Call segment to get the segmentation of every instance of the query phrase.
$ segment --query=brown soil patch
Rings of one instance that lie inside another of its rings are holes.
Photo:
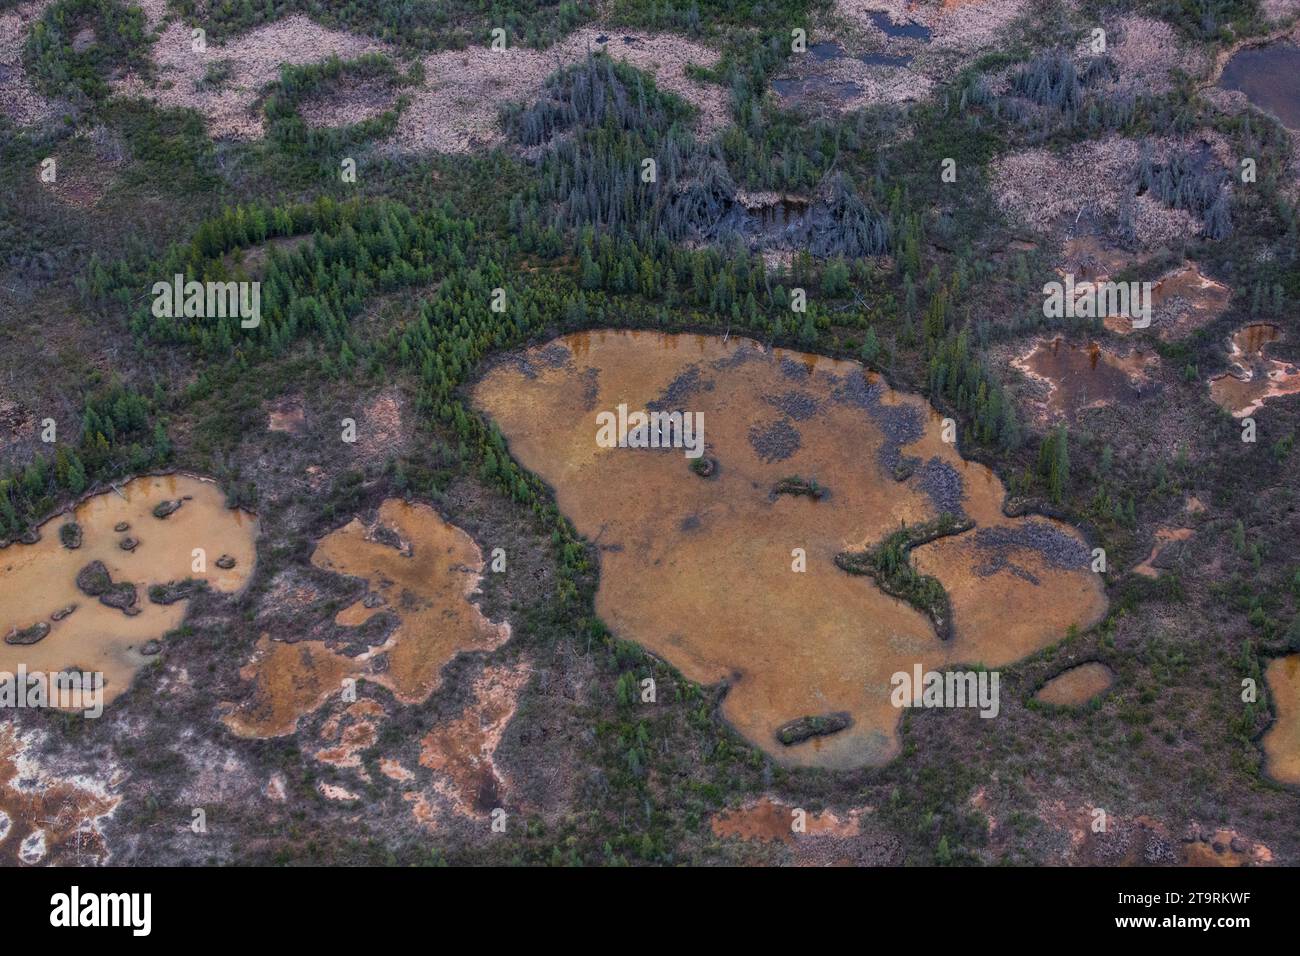
[[[1014,360],[1012,364],[1027,376],[1046,385],[1046,397],[1036,402],[1036,420],[1041,424],[1059,420],[1076,421],[1084,410],[1120,402],[1137,402],[1149,388],[1151,370],[1158,362],[1158,356],[1144,349],[1134,348],[1125,357],[1096,342],[1075,346],[1059,336],[1049,340],[1036,340],[1031,349]]]
[[[1273,861],[1273,854],[1268,846],[1241,835],[1238,831],[1228,828],[1208,828],[1194,824],[1183,841],[1182,864],[1186,866],[1236,867],[1270,865]]]
[[[1231,289],[1205,275],[1196,263],[1189,260],[1154,281],[1151,289],[1152,327],[1164,341],[1179,339],[1214,321],[1226,311],[1231,299]],[[1076,282],[1105,282],[1130,267],[1135,269],[1140,280],[1146,280],[1145,271],[1151,256],[1124,250],[1094,235],[1070,237],[1063,244],[1061,264],[1056,271],[1062,276],[1073,275]],[[1104,316],[1105,329],[1118,334],[1128,334],[1133,331],[1131,319],[1126,315]]]
[[[1204,275],[1196,264],[1189,261],[1157,281],[1152,288],[1153,324],[1157,326],[1161,338],[1168,340],[1181,338],[1219,318],[1228,308],[1232,294],[1230,288]]]
[[[295,433],[299,431],[305,423],[305,410],[301,400],[296,398],[289,398],[275,403],[268,409],[268,430],[280,432]]]
[[[1114,671],[1101,662],[1087,662],[1067,670],[1047,681],[1035,695],[1035,699],[1055,706],[1068,707],[1082,706],[1111,687],[1115,679]]]
[[[339,785],[331,784],[322,781],[318,783],[317,789],[324,798],[337,802],[354,802],[359,800],[360,796],[353,791]]]
[[[791,846],[798,840],[815,838],[821,835],[850,837],[859,833],[858,818],[861,811],[852,811],[845,820],[828,810],[817,813],[804,813],[802,823],[805,829],[801,832],[795,832],[794,827],[798,816],[794,807],[765,796],[736,809],[727,810],[713,816],[710,827],[717,837],[766,842],[781,842]]]
[[[1114,813],[1106,813],[1104,831],[1094,831],[1094,807],[1089,804],[1070,809],[1064,801],[1057,800],[1039,805],[1038,815],[1045,824],[1065,837],[1064,843],[1053,855],[1051,862],[1061,865],[1088,866],[1206,866],[1266,865],[1272,862],[1272,852],[1267,846],[1244,837],[1232,830],[1208,828],[1193,823],[1183,837],[1174,836],[1163,822],[1145,815],[1125,816]]]
[[[1066,836],[1066,843],[1058,849],[1052,862],[1062,865],[1104,866],[1139,866],[1177,863],[1179,858],[1176,843],[1162,823],[1143,816],[1128,818],[1107,811],[1102,819],[1094,815],[1097,809],[1089,803],[1072,809],[1060,800],[1040,805],[1038,816],[1049,828]],[[1104,830],[1093,829],[1104,818]]]
[[[241,676],[253,683],[252,694],[222,719],[238,735],[259,738],[293,733],[300,718],[318,709],[340,689],[345,678],[363,679],[387,688],[404,704],[422,703],[441,685],[441,668],[460,651],[494,649],[509,639],[509,625],[490,623],[473,600],[484,564],[478,546],[464,531],[446,522],[429,506],[389,499],[382,504],[375,524],[367,525],[356,519],[322,539],[312,557],[313,564],[323,569],[364,579],[371,594],[379,594],[400,623],[384,643],[352,658],[312,640],[287,645],[263,635]],[[347,607],[334,620],[342,626],[364,619]]]
[[[375,744],[378,738],[378,723],[386,716],[383,706],[373,699],[363,699],[351,704],[346,710],[334,715],[322,725],[319,736],[323,740],[333,744],[315,752],[317,761],[341,768],[361,769],[361,753]],[[369,780],[368,774],[362,769],[358,775],[364,780]]]
[[[863,819],[873,811],[871,807],[854,808],[841,815],[829,810],[796,814],[795,808],[770,796],[763,796],[740,807],[715,814],[710,822],[713,834],[720,839],[737,840],[750,844],[767,845],[779,844],[789,852],[791,863],[800,866],[858,866],[897,863],[894,848],[873,839],[863,826]],[[801,829],[795,832],[796,822]]]
[[[438,813],[432,802],[426,794],[415,791],[408,791],[403,794],[403,799],[407,802],[412,804],[412,814],[418,824],[431,831],[438,829]]]
[[[516,712],[519,695],[531,676],[531,668],[526,664],[511,666],[489,666],[473,683],[471,699],[460,716],[434,727],[421,741],[420,765],[434,771],[434,789],[456,813],[466,817],[477,817],[490,812],[501,805],[507,784],[494,758],[507,725]]]
[[[1149,556],[1134,568],[1135,573],[1148,577],[1154,578],[1159,576],[1159,570],[1156,563],[1165,546],[1171,543],[1185,541],[1191,538],[1194,532],[1191,528],[1158,528],[1155,533],[1155,543]]]
[[[284,773],[277,772],[272,774],[263,790],[263,796],[270,801],[278,803],[285,803],[287,796],[287,787]]]
[[[1209,379],[1212,399],[1238,419],[1254,414],[1270,399],[1300,392],[1300,368],[1290,362],[1266,358],[1266,347],[1281,338],[1281,327],[1265,323],[1254,323],[1235,332],[1229,342],[1230,371]]]
[[[101,829],[120,802],[120,797],[110,794],[108,785],[100,780],[81,776],[60,776],[50,771],[33,754],[36,738],[33,733],[21,734],[12,723],[0,724],[0,864],[100,865],[107,862],[110,854]]]
[[[359,668],[353,660],[333,652],[320,642],[306,641],[291,644],[271,639],[264,633],[258,641],[251,659],[240,671],[241,679],[253,682],[252,695],[221,719],[231,731],[241,737],[271,737],[288,735],[294,732],[300,719],[322,706],[333,695],[341,691],[343,678],[357,676]]]
[[[1267,771],[1274,779],[1291,784],[1300,784],[1300,653],[1271,660],[1264,675],[1278,716],[1262,738],[1262,745],[1267,758]]]

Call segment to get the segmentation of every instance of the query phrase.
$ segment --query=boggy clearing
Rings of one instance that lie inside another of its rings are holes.
[[[509,639],[509,624],[489,622],[473,599],[484,565],[478,546],[463,530],[445,521],[430,506],[391,499],[382,503],[374,523],[367,524],[356,518],[321,539],[311,559],[317,567],[339,574],[362,578],[369,588],[362,599],[338,612],[334,622],[345,627],[359,627],[381,612],[397,620],[384,642],[351,657],[319,641],[284,642],[263,634],[241,676],[253,683],[250,695],[228,711],[223,720],[237,736],[270,737],[294,733],[299,721],[342,690],[344,679],[363,679],[387,688],[402,705],[423,702],[441,685],[443,666],[461,650],[492,650]]]
[[[1135,347],[1124,357],[1093,340],[1086,345],[1072,344],[1057,336],[1049,340],[1037,339],[1032,348],[1014,360],[1013,365],[1032,379],[1045,384],[1047,393],[1041,400],[1035,402],[1038,422],[1047,422],[1064,419],[1074,423],[1086,409],[1117,403],[1131,403],[1140,400],[1145,391],[1150,392],[1149,372],[1158,360],[1154,354]]]
[[[1266,323],[1253,323],[1238,330],[1229,341],[1230,366],[1228,372],[1212,377],[1209,383],[1211,398],[1236,418],[1252,415],[1271,399],[1300,392],[1300,370],[1295,363],[1265,357],[1265,349],[1282,337],[1280,327]]]
[[[1059,707],[1078,707],[1086,704],[1111,687],[1115,681],[1115,673],[1106,665],[1098,661],[1090,661],[1070,668],[1051,678],[1035,694],[1036,700]]]
[[[1006,665],[1063,636],[1070,625],[1089,626],[1104,612],[1105,600],[1084,541],[1069,527],[1043,518],[1008,518],[1002,511],[1004,487],[990,468],[964,460],[941,436],[941,417],[920,397],[899,393],[858,364],[713,336],[608,331],[570,335],[500,360],[474,389],[475,402],[502,430],[516,459],[552,484],[559,506],[602,553],[596,609],[615,631],[666,658],[693,681],[730,684],[722,713],[740,733],[784,764],[846,768],[886,762],[897,752],[898,711],[890,701],[890,678],[895,672],[979,662],[991,667]],[[974,523],[963,533],[919,545],[911,554],[918,569],[942,582],[952,603],[952,637],[943,641],[922,612],[835,565],[838,552],[866,550],[900,528],[934,520],[944,512]],[[598,446],[596,413],[623,404],[632,409],[702,412],[709,467],[692,466],[681,450]],[[830,715],[842,730],[784,745],[775,732],[793,720]],[[778,488],[815,488],[817,493],[778,493]],[[797,548],[806,555],[806,572],[797,572]]]
[[[210,481],[178,474],[135,478],[119,488],[88,497],[69,515],[55,516],[38,529],[40,539],[32,544],[15,543],[0,551],[0,651],[0,671],[15,672],[19,666],[49,674],[68,668],[103,673],[106,704],[128,688],[136,671],[159,651],[155,642],[182,623],[190,594],[199,586],[229,593],[239,591],[250,577],[255,559],[256,519],[245,512],[227,507],[223,493]]]
[[[1268,687],[1276,705],[1277,719],[1262,738],[1262,745],[1267,758],[1267,769],[1270,776],[1285,783],[1300,785],[1300,653],[1270,661],[1265,674]]]

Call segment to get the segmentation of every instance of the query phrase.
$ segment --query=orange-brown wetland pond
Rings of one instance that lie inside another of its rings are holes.
[[[942,437],[941,418],[922,398],[898,392],[856,363],[761,346],[747,339],[625,331],[573,334],[499,360],[475,387],[475,404],[501,429],[517,459],[553,486],[559,506],[601,553],[597,613],[622,637],[636,641],[700,683],[728,682],[722,713],[740,733],[784,764],[844,768],[884,763],[897,752],[899,711],[890,701],[891,675],[921,667],[1005,666],[1063,637],[1070,626],[1090,627],[1105,611],[1105,600],[1084,539],[1070,527],[1042,517],[1007,518],[1002,511],[1005,488],[990,468],[964,460]],[[972,527],[913,549],[914,565],[943,583],[952,605],[951,636],[942,640],[927,615],[834,563],[838,552],[867,550],[901,527],[936,519],[942,512],[969,519]],[[706,449],[694,467],[683,448],[606,447],[597,442],[598,414],[622,405],[636,409],[702,414]],[[827,715],[848,716],[848,727],[785,746],[775,734],[792,720]]]
[[[1111,404],[1136,402],[1151,390],[1148,374],[1158,361],[1155,355],[1140,348],[1130,349],[1127,355],[1121,356],[1096,342],[1072,344],[1058,337],[1037,340],[1031,349],[1012,363],[1031,378],[1047,384],[1047,394],[1038,404],[1040,421],[1064,419],[1074,422],[1085,409]]]
[[[1262,738],[1269,775],[1280,781],[1300,786],[1300,653],[1272,660],[1266,670],[1265,677],[1276,708],[1276,719]]]
[[[1254,414],[1270,399],[1300,392],[1300,368],[1293,363],[1267,357],[1266,352],[1269,345],[1280,340],[1282,336],[1280,327],[1267,323],[1254,323],[1237,330],[1229,341],[1229,371],[1210,379],[1211,397],[1235,417],[1239,418]]]
[[[344,627],[358,627],[380,612],[396,617],[397,625],[385,642],[351,658],[317,641],[284,642],[263,634],[241,676],[253,683],[251,695],[225,715],[224,722],[235,734],[247,737],[283,736],[295,732],[300,718],[322,706],[346,678],[364,679],[388,688],[402,704],[422,703],[441,685],[443,666],[461,650],[491,650],[509,639],[509,625],[489,622],[473,599],[484,567],[481,552],[471,537],[426,505],[390,499],[383,502],[373,523],[355,518],[320,540],[311,561],[324,570],[365,580],[368,592],[361,600],[339,611],[334,620]]]
[[[220,592],[238,592],[249,579],[254,566],[257,520],[246,512],[229,508],[215,483],[186,475],[139,477],[120,487],[86,499],[69,514],[55,516],[40,527],[36,543],[14,543],[0,552],[0,671],[15,673],[20,666],[49,675],[68,668],[103,674],[103,697],[106,704],[128,688],[135,672],[158,652],[158,640],[182,623],[193,582]]]

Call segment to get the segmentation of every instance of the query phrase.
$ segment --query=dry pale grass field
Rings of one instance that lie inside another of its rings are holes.
[[[814,28],[809,39],[813,43],[833,41],[841,45],[845,55],[829,59],[806,57],[792,60],[784,78],[813,79],[812,95],[799,101],[816,100],[818,107],[842,113],[877,105],[910,103],[926,99],[938,83],[948,80],[983,53],[1007,44],[1016,36],[1015,21],[1027,13],[1030,0],[929,0],[919,3],[902,0],[838,0],[831,12]],[[890,36],[877,22],[883,13],[893,25],[919,25],[930,31],[929,39],[913,36]],[[889,57],[896,62],[869,63],[861,59],[865,55]],[[833,95],[817,92],[835,87]]]
[[[1264,16],[1271,22],[1282,22],[1300,15],[1300,0],[1261,0],[1260,7]]]
[[[661,87],[683,96],[700,110],[699,133],[709,135],[725,126],[728,116],[728,96],[724,87],[691,81],[684,72],[688,62],[711,67],[719,57],[712,49],[670,34],[608,35],[596,27],[576,32],[546,51],[511,46],[499,51],[484,47],[434,53],[424,57],[425,83],[408,90],[413,100],[387,145],[395,150],[461,153],[498,144],[503,136],[498,123],[499,109],[508,102],[535,99],[548,75],[598,49],[653,75]],[[161,25],[165,0],[145,0],[150,23],[162,27],[152,52],[157,74],[153,81],[132,74],[114,82],[115,93],[149,99],[166,107],[190,107],[203,114],[213,138],[258,139],[266,133],[257,102],[262,87],[276,79],[281,65],[317,62],[333,55],[347,60],[372,51],[399,57],[388,45],[341,31],[327,29],[300,14],[260,27],[200,53],[192,51],[190,28],[177,20]],[[305,118],[317,125],[349,125],[383,110],[392,100],[366,91],[312,102]],[[215,87],[202,82],[210,67],[223,61],[229,64],[227,80]]]
[[[1029,12],[1030,0],[927,0],[923,3],[904,0],[837,0],[833,16],[847,24],[850,30],[865,39],[898,45],[904,38],[889,38],[876,24],[872,14],[886,13],[893,24],[915,23],[926,27],[931,33],[930,41],[912,46],[909,51],[917,53],[912,70],[936,79],[952,74],[987,50],[1007,45],[1014,35],[1013,23]]]
[[[1130,188],[1134,167],[1141,157],[1142,143],[1116,135],[1074,146],[1068,156],[1042,147],[1001,156],[991,164],[992,188],[997,203],[1010,218],[1023,222],[1039,233],[1049,233],[1083,215],[1108,223],[1117,222],[1122,199]],[[1202,222],[1184,210],[1171,209],[1145,194],[1136,198],[1136,227],[1138,242],[1147,249],[1198,234]],[[1185,148],[1189,144],[1169,139],[1151,139],[1154,161],[1159,162],[1175,148]]]
[[[213,138],[254,139],[264,136],[263,117],[255,105],[260,88],[277,78],[281,64],[307,64],[335,55],[347,60],[368,52],[386,52],[386,48],[378,42],[321,26],[298,14],[243,34],[221,47],[210,43],[204,53],[193,52],[189,26],[176,20],[167,25],[156,40],[152,53],[157,75],[153,83],[137,75],[128,75],[113,84],[116,93],[149,99],[164,107],[188,107],[203,114]],[[231,64],[227,81],[218,88],[207,88],[201,83],[210,66],[223,60]],[[161,0],[151,0],[152,10],[146,9],[152,24]]]
[[[1009,46],[1018,32],[1017,21],[1032,14],[1028,0],[928,0],[918,3],[907,0],[838,0],[832,13],[813,31],[813,42],[833,40],[842,45],[846,55],[823,63],[791,63],[790,74],[801,76],[813,75],[829,83],[853,84],[857,89],[832,100],[831,107],[844,113],[872,105],[914,102],[926,98],[937,84],[949,79],[984,53]],[[1181,70],[1195,76],[1204,74],[1210,66],[1208,58],[1180,41],[1172,27],[1161,21],[1131,14],[1105,20],[1108,53],[1121,69],[1109,92],[1126,91],[1160,93],[1172,88],[1174,71]],[[930,30],[929,39],[888,35],[877,22],[883,12],[894,25],[916,24]],[[907,64],[867,64],[860,57],[867,53],[897,58],[912,57]],[[995,90],[1004,91],[1010,71],[989,77]],[[1091,53],[1084,44],[1079,55]]]
[[[1166,92],[1173,87],[1173,73],[1180,70],[1192,76],[1202,75],[1210,68],[1210,59],[1202,52],[1183,43],[1172,26],[1167,22],[1137,15],[1126,15],[1103,21],[1107,41],[1106,53],[1118,66],[1120,74],[1113,85],[1119,89],[1156,94]],[[1089,53],[1085,43],[1080,52]]]
[[[602,51],[654,76],[659,87],[682,97],[699,109],[698,133],[708,136],[724,127],[728,120],[728,92],[722,86],[695,82],[685,75],[687,63],[708,67],[715,64],[719,55],[710,48],[671,34],[638,34],[630,38],[594,27],[577,31],[544,52],[515,46],[499,52],[483,47],[435,53],[424,58],[425,84],[412,92],[413,104],[403,115],[391,142],[398,150],[460,153],[498,144],[503,138],[497,119],[500,107],[509,102],[534,100],[548,76],[564,66],[581,60],[590,51]]]

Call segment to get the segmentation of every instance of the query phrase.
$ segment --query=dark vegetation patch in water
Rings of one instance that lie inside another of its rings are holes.
[[[820,402],[811,394],[804,392],[793,390],[777,396],[767,396],[763,399],[769,404],[781,411],[790,418],[796,421],[804,421],[813,417],[820,409]]]
[[[807,363],[801,362],[789,357],[783,357],[780,361],[780,372],[788,379],[796,381],[805,381],[812,376],[812,369]]]
[[[840,552],[834,558],[836,566],[848,573],[869,576],[888,594],[904,600],[929,617],[940,640],[948,640],[952,635],[952,607],[947,591],[936,577],[918,572],[910,558],[911,551],[916,547],[942,538],[965,533],[974,526],[968,518],[945,513],[930,521],[900,528],[875,547],[863,552]]]
[[[892,21],[889,14],[883,11],[875,11],[870,13],[870,18],[874,26],[892,38],[918,39],[924,42],[929,42],[932,36],[930,29],[922,24],[911,21],[896,23]]]
[[[924,435],[924,423],[921,413],[912,405],[885,405],[880,400],[885,390],[881,385],[868,381],[864,376],[850,375],[837,384],[832,394],[836,402],[856,406],[865,410],[882,431],[884,439],[877,453],[877,460],[884,470],[902,480],[910,476],[920,463],[917,459],[903,459],[901,448],[918,440]]]
[[[707,379],[703,379],[699,365],[691,365],[672,380],[659,397],[646,405],[648,411],[683,410],[683,404],[692,396],[702,391],[711,391],[714,387],[714,381]]]
[[[830,100],[844,102],[861,95],[864,91],[863,87],[856,82],[832,79],[828,77],[813,75],[813,76],[789,78],[777,78],[772,81],[772,87],[782,98]]]
[[[540,366],[553,369],[571,367],[573,355],[563,344],[553,343],[531,357],[524,353],[510,353],[500,356],[500,361],[517,369],[530,380],[536,378]]]
[[[853,724],[852,716],[847,712],[840,711],[824,715],[806,716],[788,722],[777,729],[775,735],[778,741],[785,746],[791,746],[814,737],[831,735],[849,727]]]
[[[965,513],[962,503],[965,497],[964,482],[959,472],[950,464],[937,457],[933,457],[924,463],[916,474],[916,484],[931,500],[940,513],[948,513],[960,518],[965,517]]]
[[[764,349],[755,343],[742,340],[742,344],[729,355],[711,362],[709,366],[715,370],[722,371],[738,367],[752,361],[763,360],[769,360],[770,356]]]
[[[599,393],[599,368],[591,367],[584,374],[583,398],[586,409],[591,411],[595,408]]]
[[[809,497],[814,500],[820,500],[828,494],[827,489],[818,482],[815,478],[805,479],[797,475],[793,475],[782,479],[774,485],[771,493],[773,497],[784,495]]]
[[[551,368],[568,367],[572,360],[572,354],[569,349],[562,345],[554,344],[548,346],[539,353],[540,357],[547,366]]]
[[[782,418],[763,425],[757,424],[751,426],[748,434],[749,442],[758,456],[764,461],[769,463],[787,459],[800,449],[801,441],[800,432],[786,419]]]
[[[977,529],[974,536],[975,545],[985,554],[986,562],[975,570],[982,576],[988,576],[1000,570],[1014,570],[1007,556],[1009,552],[1016,550],[1030,550],[1040,555],[1056,568],[1067,570],[1083,568],[1089,565],[1091,557],[1090,551],[1081,541],[1045,522],[1031,520],[1012,526],[995,526]]]

